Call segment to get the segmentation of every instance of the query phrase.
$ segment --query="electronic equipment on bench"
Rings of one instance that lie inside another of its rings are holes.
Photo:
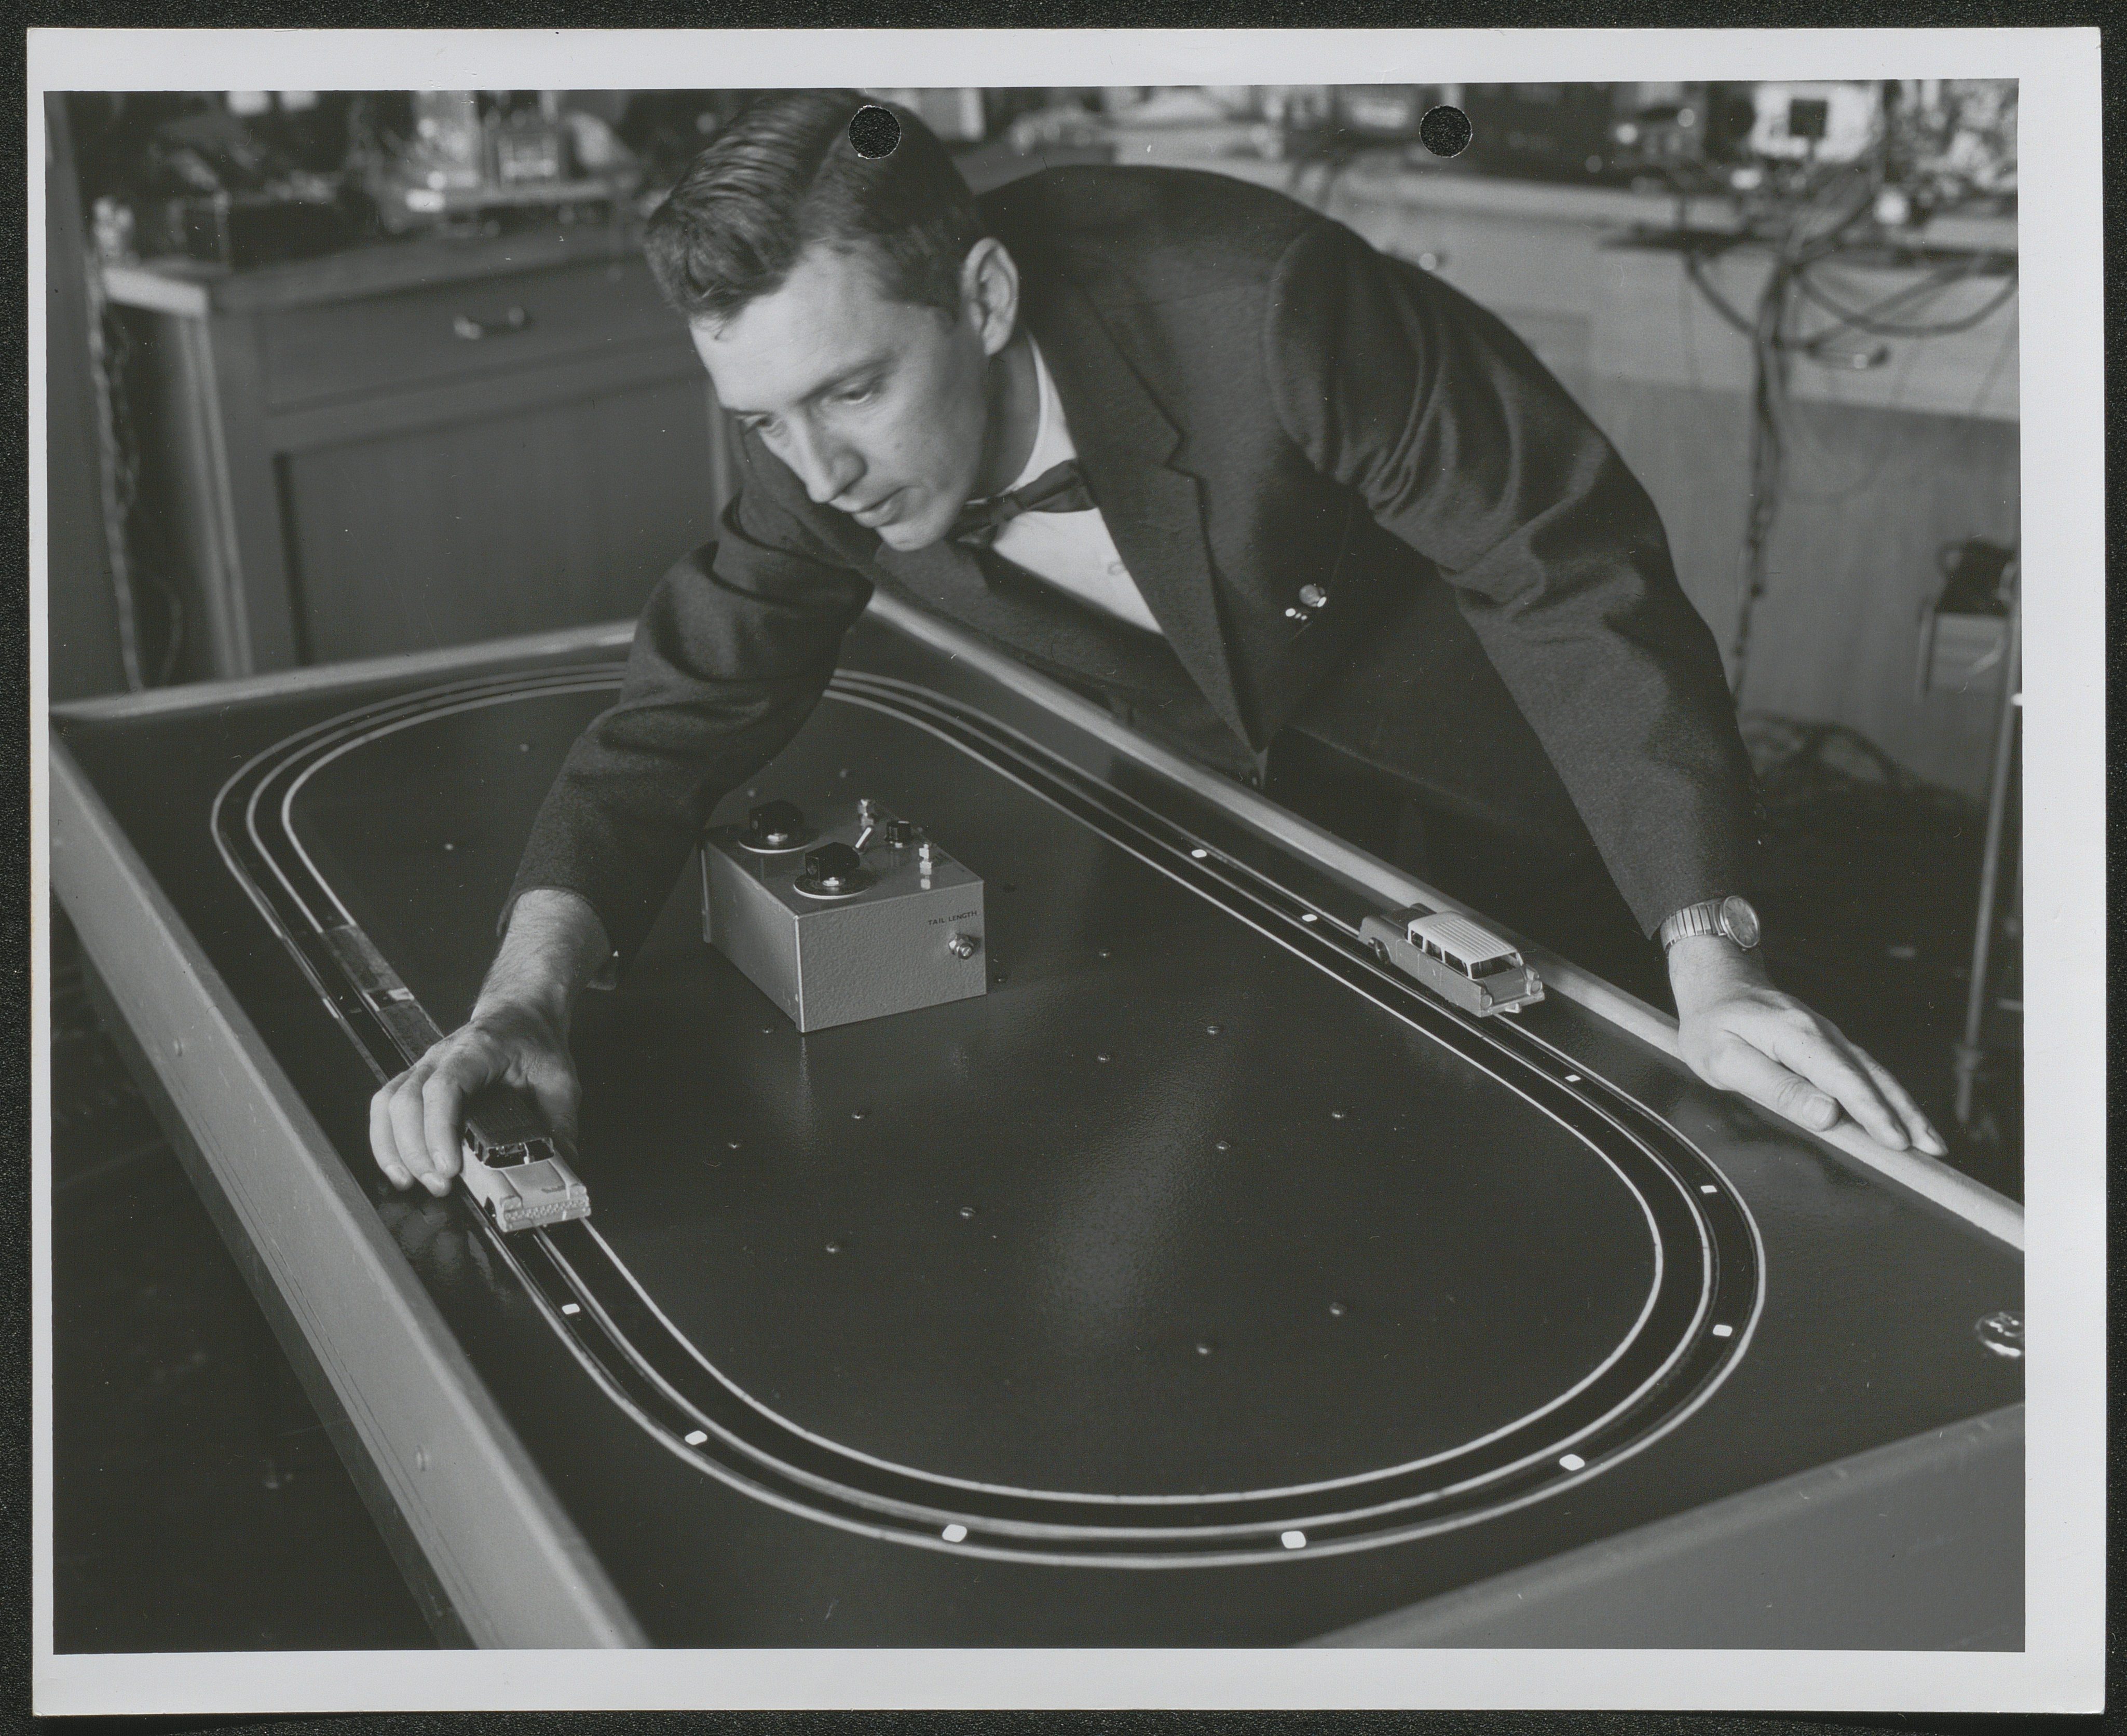
[[[912,825],[867,799],[817,830],[792,802],[772,800],[751,808],[746,825],[717,827],[705,836],[702,852],[704,936],[807,1032],[978,996],[987,990],[983,882]]]

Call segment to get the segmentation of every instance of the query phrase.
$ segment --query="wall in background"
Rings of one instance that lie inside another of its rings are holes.
[[[1864,371],[1798,362],[1786,419],[1788,460],[1763,596],[1753,613],[1742,707],[1854,727],[1915,773],[1976,797],[1983,794],[1999,698],[1998,668],[1962,691],[1922,690],[1916,677],[1922,608],[1940,585],[1939,550],[1976,537],[2011,548],[2019,543],[2018,319],[2014,299],[1968,330],[1933,338],[1893,341],[1884,365]],[[1685,587],[1727,648],[1741,601],[1739,559],[1748,499],[1752,376],[1750,343],[1697,296],[1674,253],[1608,248],[1597,253],[1594,339],[1584,401],[1656,495]],[[1761,252],[1709,267],[1732,306],[1754,307],[1769,268]],[[1943,293],[1926,311],[1944,322],[1984,311],[2001,280],[1986,275]],[[1922,278],[1919,269],[1853,271],[1855,303],[1902,291]]]

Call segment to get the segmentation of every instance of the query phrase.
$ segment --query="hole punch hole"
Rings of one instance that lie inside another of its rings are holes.
[[[1471,144],[1474,128],[1466,114],[1458,108],[1445,105],[1433,106],[1424,114],[1419,123],[1419,140],[1433,155],[1449,158],[1458,155]]]
[[[901,141],[901,126],[889,110],[877,105],[867,105],[859,109],[850,121],[848,132],[852,148],[864,158],[877,160],[890,156]]]

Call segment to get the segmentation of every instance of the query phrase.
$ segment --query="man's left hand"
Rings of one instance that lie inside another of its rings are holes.
[[[1947,1146],[1909,1095],[1885,1069],[1800,1000],[1774,988],[1762,967],[1723,936],[1700,934],[1679,940],[1669,950],[1668,966],[1679,1013],[1680,1052],[1695,1073],[1716,1087],[1739,1092],[1780,1115],[1821,1133],[1832,1128],[1844,1112],[1877,1142],[1897,1151],[1914,1147],[1940,1157]]]

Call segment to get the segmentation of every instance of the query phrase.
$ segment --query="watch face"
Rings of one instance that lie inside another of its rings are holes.
[[[1753,907],[1741,896],[1731,896],[1723,901],[1720,913],[1722,927],[1728,936],[1740,947],[1747,949],[1756,947],[1760,937],[1759,918]]]

